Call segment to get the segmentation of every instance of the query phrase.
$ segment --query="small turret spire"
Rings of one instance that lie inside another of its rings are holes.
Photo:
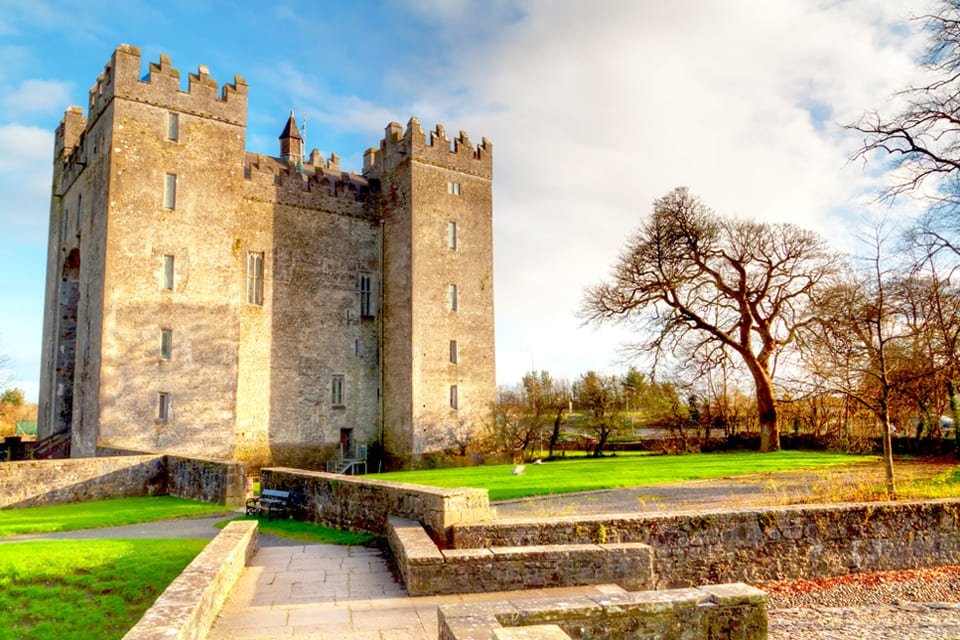
[[[299,132],[292,109],[289,118],[282,132],[279,137],[280,143],[280,151],[281,159],[290,164],[294,164],[302,160],[303,154],[303,140]]]

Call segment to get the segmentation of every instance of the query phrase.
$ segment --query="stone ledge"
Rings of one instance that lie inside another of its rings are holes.
[[[761,640],[767,637],[766,593],[744,584],[727,584],[663,591],[629,592],[606,597],[548,598],[514,602],[499,601],[480,603],[441,605],[438,614],[441,640],[565,640],[569,637],[589,637],[595,640],[656,637],[662,640],[706,640],[717,637],[715,631],[722,628],[726,637],[748,640]]]
[[[205,637],[239,576],[257,549],[258,543],[258,523],[254,521],[238,521],[229,523],[201,552],[167,588],[133,628],[124,636],[124,640],[199,640]]]
[[[419,522],[390,515],[387,524],[387,538],[408,593],[413,596],[513,590],[518,589],[617,583],[627,589],[646,589],[654,585],[653,550],[648,546],[640,543],[554,545],[440,550]]]

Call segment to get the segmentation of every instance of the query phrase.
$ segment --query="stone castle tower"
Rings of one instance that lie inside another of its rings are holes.
[[[270,464],[314,466],[357,445],[381,445],[398,463],[415,463],[421,454],[451,446],[448,433],[478,425],[494,396],[492,244],[492,145],[485,139],[475,147],[462,132],[451,142],[440,125],[427,136],[413,118],[405,128],[391,122],[379,147],[365,152],[363,175],[341,171],[336,153],[324,160],[316,150],[307,156],[292,113],[280,136],[279,158],[245,151],[247,85],[240,76],[220,90],[202,65],[181,91],[180,74],[163,55],[141,80],[139,49],[121,44],[91,90],[86,119],[81,108],[70,106],[56,133],[47,274],[40,400],[40,437],[69,430],[73,456],[90,456],[103,449],[170,452]]]

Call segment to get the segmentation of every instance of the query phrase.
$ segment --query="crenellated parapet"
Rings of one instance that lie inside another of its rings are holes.
[[[169,56],[162,54],[158,63],[150,63],[148,72],[144,79],[140,77],[141,56],[139,48],[122,43],[114,52],[110,60],[89,93],[88,120],[93,122],[114,97],[118,97],[241,126],[246,124],[248,85],[242,77],[235,75],[233,84],[226,84],[218,91],[218,83],[210,77],[206,66],[200,65],[197,72],[189,74],[188,91],[181,91],[180,72],[172,66]]]
[[[442,125],[437,125],[428,135],[423,131],[417,118],[412,116],[405,129],[397,122],[388,123],[379,149],[373,148],[367,150],[364,155],[364,174],[370,177],[378,177],[393,170],[406,161],[410,160],[449,169],[492,180],[492,144],[485,136],[479,145],[473,146],[465,132],[460,131],[457,137],[451,141]]]
[[[83,109],[79,106],[68,107],[55,132],[55,140],[54,159],[60,158],[64,160],[70,156],[79,144],[87,122],[83,115]]]
[[[339,159],[333,154],[330,161],[304,165],[302,172],[274,158],[248,152],[244,165],[245,195],[252,199],[316,210],[320,210],[351,215],[366,216],[365,203],[370,192],[366,178],[358,175],[339,171],[338,166]]]

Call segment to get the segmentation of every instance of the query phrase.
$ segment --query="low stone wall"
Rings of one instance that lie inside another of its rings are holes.
[[[42,506],[113,498],[152,495],[162,495],[167,492],[166,467],[163,455],[64,459],[8,462],[0,463],[0,508]]]
[[[446,489],[370,479],[364,476],[357,477],[285,468],[263,468],[260,476],[261,488],[290,491],[302,501],[305,519],[335,527],[378,534],[386,533],[388,515],[395,515],[419,521],[438,539],[445,539],[453,525],[491,521],[496,516],[489,504],[487,491],[483,489]]]
[[[158,495],[172,495],[234,507],[243,505],[246,491],[246,479],[243,465],[233,462],[195,459],[176,456],[152,455],[117,456],[6,462],[0,463],[0,509],[71,503],[112,498]]]
[[[641,516],[616,515],[507,521],[453,527],[452,546],[467,549],[493,546],[571,544],[597,541],[640,542],[654,547],[658,589],[718,582],[755,582],[839,575],[856,572],[895,570],[960,564],[960,499],[919,502],[808,505]]]
[[[387,530],[388,541],[409,595],[416,596],[615,583],[627,589],[644,589],[653,586],[653,551],[646,545],[634,543],[604,544],[585,544],[440,550],[419,522],[390,515]]]
[[[246,472],[243,465],[237,462],[202,459],[165,455],[167,474],[167,491],[171,495],[234,507],[243,506],[247,493]]]
[[[257,550],[258,540],[257,521],[236,521],[228,524],[204,549],[165,590],[134,627],[124,636],[124,640],[198,640],[205,638],[231,590],[250,559]]]
[[[520,639],[556,640],[567,636],[558,634],[557,627],[571,637],[598,640],[648,639],[671,640],[712,640],[723,638],[742,640],[767,639],[767,606],[764,592],[744,584],[724,584],[664,591],[629,592],[598,597],[585,596],[481,603],[442,605],[439,609],[439,640],[465,640]],[[532,629],[533,633],[524,633],[524,629]]]

